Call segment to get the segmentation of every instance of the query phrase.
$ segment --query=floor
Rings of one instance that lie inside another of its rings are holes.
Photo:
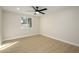
[[[9,43],[13,42],[11,43],[18,42],[9,47],[5,49],[1,50],[0,51],[0,52],[5,53],[55,53],[56,52],[60,53],[67,52],[65,53],[70,52],[79,52],[79,47],[74,46],[66,43],[60,42],[62,41],[58,41],[54,39],[53,39],[40,35],[34,35],[36,36],[27,37],[14,40],[10,40],[3,42],[4,44]]]

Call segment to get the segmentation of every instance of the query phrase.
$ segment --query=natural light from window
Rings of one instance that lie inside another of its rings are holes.
[[[12,46],[17,43],[19,42],[17,41],[15,42],[13,42],[5,44],[1,46],[0,45],[0,50],[3,50]]]

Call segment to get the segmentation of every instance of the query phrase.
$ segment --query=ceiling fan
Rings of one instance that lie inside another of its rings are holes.
[[[46,14],[43,12],[41,12],[47,10],[47,8],[39,9],[39,7],[37,5],[36,7],[32,6],[32,7],[34,10],[35,11],[35,15],[41,13],[42,14]]]

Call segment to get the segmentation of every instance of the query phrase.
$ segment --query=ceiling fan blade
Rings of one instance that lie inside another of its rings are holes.
[[[33,5],[32,7],[36,12],[36,9]]]
[[[43,11],[48,9],[46,8],[42,9],[38,11]]]
[[[44,14],[46,14],[40,11],[39,12],[39,13]]]

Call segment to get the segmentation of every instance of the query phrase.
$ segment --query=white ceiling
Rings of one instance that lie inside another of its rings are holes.
[[[12,12],[21,13],[25,14],[34,15],[34,11],[32,7],[30,6],[2,6],[2,8],[3,10]],[[54,12],[68,7],[62,6],[41,6],[38,8],[42,9],[43,8],[47,8],[49,10],[43,11],[47,14],[50,12]],[[20,10],[17,10],[17,8],[20,8]],[[40,16],[42,14],[37,15]]]

